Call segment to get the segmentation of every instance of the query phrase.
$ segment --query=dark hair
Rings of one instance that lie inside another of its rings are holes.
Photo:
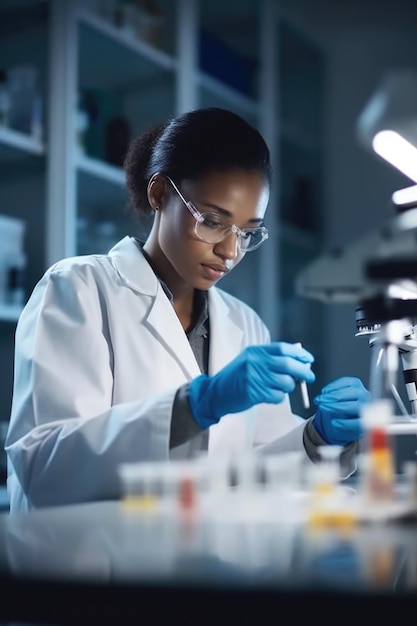
[[[257,171],[271,184],[271,168],[269,150],[265,141],[260,133],[240,116],[230,111],[219,108],[203,108],[187,112],[149,129],[132,141],[127,152],[124,164],[131,208],[134,212],[146,215],[152,212],[147,197],[147,184],[152,175],[158,172],[168,175],[179,184],[183,179],[196,180],[212,171],[223,171],[236,168]]]

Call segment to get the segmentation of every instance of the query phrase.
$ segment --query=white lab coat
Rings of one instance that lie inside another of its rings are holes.
[[[201,373],[180,321],[154,273],[132,238],[126,236],[106,255],[69,258],[58,262],[47,271],[35,288],[18,322],[16,334],[15,377],[10,427],[6,442],[8,461],[8,488],[12,512],[36,507],[113,498],[120,494],[118,467],[120,463],[188,457],[189,443],[169,452],[171,410],[177,388]],[[209,454],[229,454],[250,446],[260,446],[272,442],[265,450],[303,450],[302,435],[305,421],[292,414],[288,398],[279,405],[260,405],[244,413],[225,416],[209,433]],[[213,375],[249,344],[270,342],[268,330],[253,309],[214,286],[209,290],[210,340],[209,373]]]

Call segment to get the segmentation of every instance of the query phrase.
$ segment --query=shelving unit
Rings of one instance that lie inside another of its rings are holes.
[[[291,176],[281,143],[317,156],[320,146],[320,128],[304,117],[303,97],[316,98],[313,114],[318,117],[321,85],[309,82],[305,94],[291,76],[306,77],[301,64],[312,61],[305,47],[298,61],[294,51],[300,43],[298,34],[293,40],[291,28],[283,33],[275,0],[229,2],[194,0],[160,0],[166,18],[158,47],[125,33],[107,19],[93,12],[88,1],[78,3],[71,0],[46,0],[33,10],[33,25],[28,16],[24,30],[16,32],[16,46],[8,40],[6,60],[23,62],[25,49],[32,59],[32,50],[43,75],[44,113],[44,141],[38,141],[13,130],[0,127],[0,199],[9,212],[27,217],[31,236],[28,242],[29,273],[28,292],[50,264],[63,257],[97,251],[99,243],[91,229],[89,242],[81,241],[81,228],[93,229],[100,220],[114,222],[115,228],[108,231],[115,240],[139,228],[126,210],[127,200],[122,166],[106,161],[104,138],[107,123],[113,116],[122,116],[128,123],[131,136],[135,136],[151,124],[196,106],[219,106],[234,110],[260,129],[270,145],[275,177],[267,218],[271,240],[257,252],[247,255],[244,262],[222,281],[221,286],[249,303],[260,313],[270,327],[274,338],[291,338],[294,333],[294,306],[302,320],[303,342],[307,345],[313,331],[317,334],[320,321],[312,303],[302,303],[302,312],[290,292],[294,271],[319,251],[320,232],[309,232],[288,220],[283,221],[285,196]],[[241,89],[201,67],[200,38],[202,28],[230,48],[231,54],[250,61],[251,72],[250,89]],[[96,103],[95,126],[90,131],[85,155],[77,147],[77,106],[81,93]],[[6,365],[12,361],[12,331],[6,324],[0,333],[0,341],[7,345],[3,353]],[[19,310],[0,309],[0,321],[17,321]],[[5,400],[0,409],[2,416],[7,415],[11,388],[3,388],[2,395]],[[4,177],[16,178],[16,185],[4,185]],[[295,58],[298,64],[296,73],[289,65]],[[297,106],[291,106],[290,97],[296,98]],[[28,190],[19,189],[23,181]],[[279,94],[287,95],[284,103]]]
[[[176,68],[177,60],[171,55],[136,37],[128,35],[102,17],[79,7],[76,11],[76,18],[80,26],[80,38],[79,43],[81,55],[83,59],[82,73],[80,77],[82,83],[82,75],[88,76],[91,70],[97,80],[97,61],[101,62],[102,73],[98,75],[98,83],[113,87],[115,77],[123,84],[135,84],[137,77],[134,64],[142,63],[141,79],[144,74],[151,73],[157,67],[168,71]],[[106,59],[107,61],[107,70],[109,70],[108,60],[111,64],[110,69],[117,69],[114,75],[106,71]]]
[[[45,265],[44,249],[45,245],[45,211],[46,167],[48,156],[47,137],[45,131],[41,137],[30,135],[14,127],[0,124],[0,214],[24,220],[26,225],[25,250],[27,257],[26,280],[26,293],[30,292],[34,283],[39,277]],[[31,64],[38,71],[38,85],[43,101],[43,121],[48,117],[49,108],[45,96],[47,77],[47,33],[48,23],[46,3],[36,3],[19,10],[10,3],[9,10],[0,5],[0,69],[7,69],[24,64]],[[13,371],[14,332],[22,307],[0,301],[0,426],[7,420],[10,412]]]
[[[197,87],[200,91],[200,106],[222,106],[225,108],[230,108],[239,112],[244,117],[253,123],[259,124],[260,107],[258,102],[242,94],[235,89],[224,84],[209,75],[202,72],[198,72],[197,77]]]
[[[45,146],[39,139],[26,135],[23,133],[0,125],[0,164],[16,164],[16,161],[21,161],[22,159],[26,159],[32,155],[37,156],[41,156],[45,155]]]

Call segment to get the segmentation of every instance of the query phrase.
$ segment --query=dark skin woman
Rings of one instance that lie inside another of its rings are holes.
[[[267,144],[258,131],[237,115],[224,109],[208,108],[187,112],[144,132],[131,143],[124,165],[131,209],[140,220],[152,221],[144,239],[133,233],[122,238],[107,254],[65,258],[48,269],[38,282],[18,322],[15,352],[15,376],[12,410],[6,448],[8,459],[8,487],[12,511],[120,497],[119,464],[191,458],[202,455],[230,455],[250,447],[259,454],[282,454],[288,451],[301,451],[313,464],[318,458],[318,445],[341,445],[346,476],[354,469],[357,443],[361,436],[360,409],[370,395],[359,379],[348,375],[327,385],[315,399],[316,411],[307,421],[292,413],[289,396],[299,381],[314,382],[313,355],[298,344],[271,340],[269,331],[255,310],[219,287],[222,277],[262,245],[269,245],[266,217],[271,185],[271,169]]]

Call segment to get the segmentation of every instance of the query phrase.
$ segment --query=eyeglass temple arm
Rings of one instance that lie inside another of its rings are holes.
[[[174,189],[177,193],[180,198],[185,205],[192,214],[194,218],[198,221],[202,221],[202,215],[192,203],[186,200],[176,185],[171,178],[167,175],[166,176],[166,177],[170,182]]]

